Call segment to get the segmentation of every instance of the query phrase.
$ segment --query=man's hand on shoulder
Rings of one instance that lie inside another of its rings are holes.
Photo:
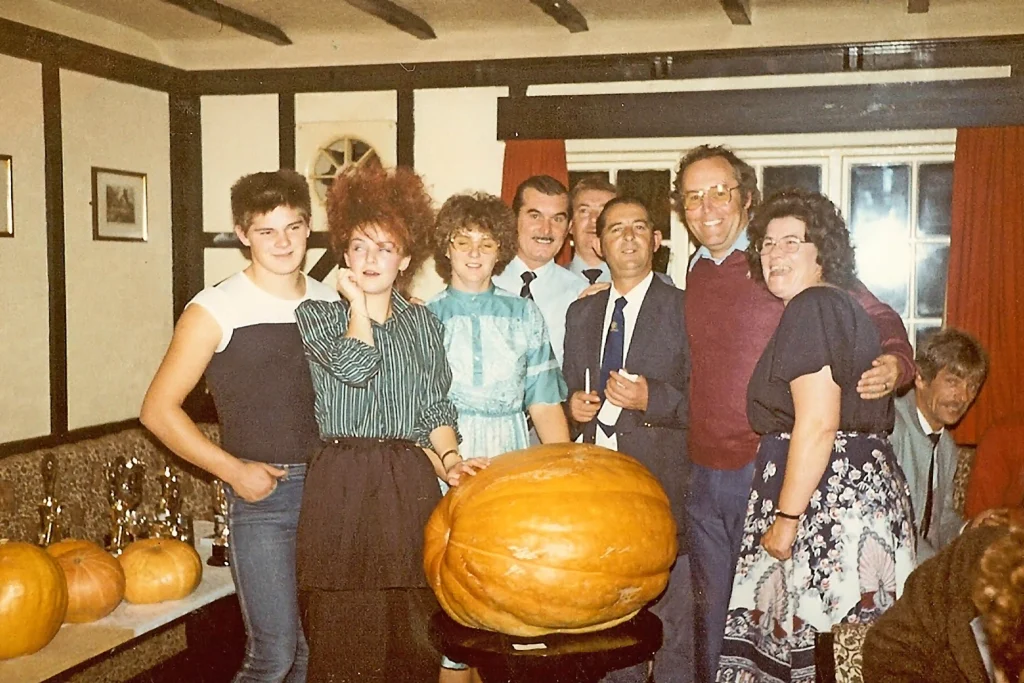
[[[874,360],[871,367],[862,374],[857,385],[857,391],[862,399],[867,400],[882,398],[895,391],[899,375],[899,363],[897,357],[891,354],[883,354]]]
[[[610,288],[610,283],[606,282],[598,282],[588,286],[578,295],[577,300],[582,299]]]

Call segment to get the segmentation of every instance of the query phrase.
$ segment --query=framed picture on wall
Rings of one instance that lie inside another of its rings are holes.
[[[92,167],[93,240],[146,241],[148,237],[147,228],[147,181],[146,174],[120,170]]]
[[[12,157],[8,155],[0,155],[0,237],[13,237],[14,233],[13,218],[13,188]]]

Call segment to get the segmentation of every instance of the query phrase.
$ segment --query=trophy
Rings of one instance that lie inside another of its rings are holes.
[[[133,456],[127,460],[120,456],[104,466],[104,473],[108,488],[108,498],[110,506],[111,529],[107,542],[107,550],[117,557],[129,543],[143,536],[146,526],[146,518],[139,508],[142,501],[145,464]]]
[[[213,483],[213,510],[214,526],[212,552],[211,557],[206,561],[209,565],[222,567],[230,565],[228,551],[230,530],[227,523],[228,515],[228,502],[223,482],[216,478]]]
[[[38,544],[44,547],[54,542],[61,540],[62,534],[61,520],[64,510],[63,506],[56,501],[55,493],[56,487],[56,461],[53,453],[47,453],[42,462],[41,467],[43,491],[43,498],[38,508],[40,516],[40,531]]]
[[[179,477],[169,466],[165,466],[163,473],[157,477],[161,488],[160,501],[149,530],[152,537],[170,537],[190,544],[194,543],[192,528],[192,520],[190,516],[181,514],[182,501]]]

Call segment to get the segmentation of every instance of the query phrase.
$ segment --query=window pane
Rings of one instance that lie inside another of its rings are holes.
[[[949,245],[919,244],[917,248],[917,259],[916,290],[917,300],[915,317],[942,317],[944,313],[949,254]]]
[[[903,317],[908,316],[910,266],[912,254],[909,241],[909,203],[910,165],[865,165],[851,166],[850,189],[851,202],[850,215],[850,228],[857,251],[858,276],[877,297],[890,305]]]
[[[937,235],[950,236],[953,171],[953,163],[936,163],[934,164],[921,164],[919,168],[918,230],[921,235]]]
[[[915,327],[913,337],[915,350],[920,349],[923,344],[928,338],[932,334],[940,329],[941,323],[937,321],[930,321],[926,322],[919,322]]]
[[[762,174],[762,196],[767,197],[780,189],[795,187],[811,191],[821,191],[822,166],[816,165],[794,165],[792,166],[764,166]]]
[[[649,209],[652,221],[656,229],[661,231],[663,239],[671,239],[670,202],[671,172],[667,170],[619,170],[616,177],[616,184],[621,194],[633,196],[638,198],[645,202]]]
[[[583,178],[591,176],[603,177],[607,181],[609,177],[609,171],[591,170],[584,171],[568,171],[569,181],[568,189],[570,190]]]

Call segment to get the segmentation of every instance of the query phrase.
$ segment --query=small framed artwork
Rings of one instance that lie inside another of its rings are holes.
[[[12,157],[8,155],[0,155],[0,237],[14,237],[13,214],[13,188]]]
[[[147,174],[104,168],[92,167],[92,178],[93,240],[133,241],[146,241],[148,237],[147,228]]]

